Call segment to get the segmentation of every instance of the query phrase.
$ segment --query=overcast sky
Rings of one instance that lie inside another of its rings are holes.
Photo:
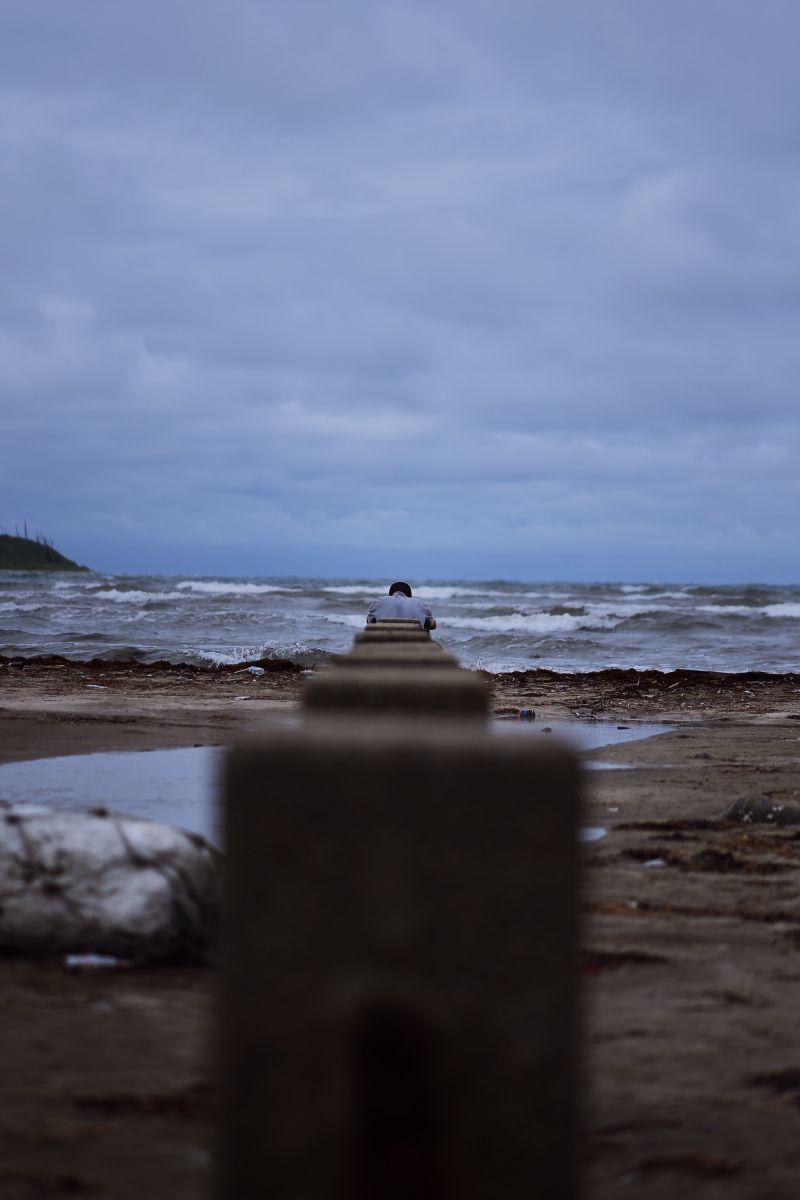
[[[101,569],[217,573],[798,581],[800,313],[800,9],[795,0],[394,0],[136,0],[4,0],[0,20],[0,525],[40,528],[67,554]]]

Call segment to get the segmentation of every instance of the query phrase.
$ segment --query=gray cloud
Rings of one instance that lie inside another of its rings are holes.
[[[537,573],[792,578],[796,553],[800,267],[796,44],[800,18],[789,1],[673,3],[457,4],[425,5],[208,3],[12,3],[0,43],[0,145],[6,170],[0,196],[0,387],[5,447],[0,519],[41,525],[66,551],[100,566],[251,570],[256,547],[279,569],[364,571],[396,551],[414,572]]]

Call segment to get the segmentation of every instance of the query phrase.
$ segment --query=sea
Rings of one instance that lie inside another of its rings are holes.
[[[465,665],[496,673],[542,668],[563,672],[594,671],[610,667],[670,670],[678,668],[732,672],[791,672],[800,668],[800,586],[660,584],[428,580],[413,582],[414,593],[431,607],[439,625],[435,637]],[[0,652],[8,656],[62,655],[70,659],[184,663],[207,667],[271,658],[287,659],[308,667],[348,649],[371,600],[387,590],[386,579],[284,578],[4,572],[0,574]]]

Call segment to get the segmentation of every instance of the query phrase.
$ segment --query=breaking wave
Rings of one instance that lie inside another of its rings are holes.
[[[278,593],[299,590],[288,586],[226,581],[207,581],[185,580],[175,585],[180,591],[206,595],[226,596],[231,595],[254,595]]]
[[[98,591],[93,594],[93,598],[108,600],[120,603],[132,603],[141,604],[154,601],[163,601],[181,599],[182,597],[180,592],[130,590],[126,591],[112,588]]]
[[[517,633],[522,632],[538,634],[560,633],[582,629],[589,630],[609,630],[620,624],[623,618],[587,614],[580,616],[564,613],[548,613],[526,614],[515,612],[511,616],[459,617],[449,617],[446,622],[446,627],[484,631],[495,633]]]
[[[306,666],[323,661],[332,656],[318,647],[314,647],[300,641],[287,644],[269,642],[251,646],[236,646],[226,650],[211,648],[183,647],[181,661],[213,667],[237,665],[248,662],[269,660],[290,662],[300,666]]]
[[[591,583],[437,580],[416,584],[410,580],[415,596],[430,605],[439,625],[435,637],[466,666],[481,664],[491,670],[542,667],[568,671],[598,670],[608,666],[679,667],[726,671],[794,671],[798,666],[797,622],[800,618],[800,587],[756,585],[723,586],[657,583]],[[0,580],[0,613],[5,614],[0,653],[27,656],[58,654],[82,661],[96,656],[135,657],[138,662],[184,662],[209,668],[274,658],[309,666],[347,649],[364,620],[368,601],[386,591],[386,582],[365,579],[231,578],[107,574],[55,579],[39,573],[18,573]]]
[[[738,617],[759,617],[764,616],[775,619],[800,619],[800,603],[784,602],[785,603],[754,605],[720,604],[701,605],[697,607],[696,611],[718,615]]]

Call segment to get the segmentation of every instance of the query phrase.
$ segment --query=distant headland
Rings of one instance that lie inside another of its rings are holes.
[[[40,534],[34,539],[0,532],[0,570],[21,571],[88,571],[89,568],[76,563],[58,552],[47,539]]]

